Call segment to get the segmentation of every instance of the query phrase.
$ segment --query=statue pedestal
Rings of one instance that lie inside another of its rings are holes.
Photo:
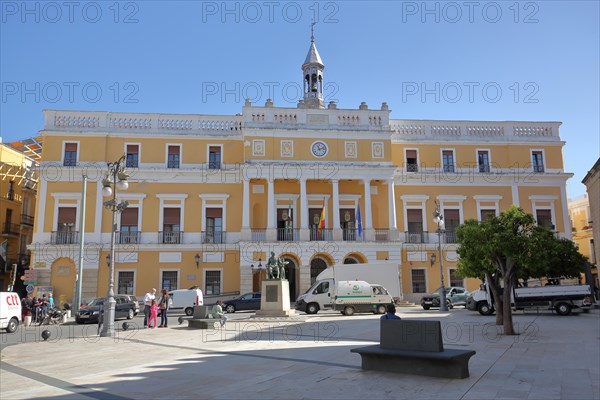
[[[286,317],[295,315],[295,310],[290,309],[289,280],[263,280],[261,288],[261,306],[260,310],[256,312],[255,316],[268,317]]]

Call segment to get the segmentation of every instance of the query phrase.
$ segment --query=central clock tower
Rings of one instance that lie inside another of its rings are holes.
[[[303,65],[302,66],[303,75],[304,101],[304,108],[325,108],[325,105],[323,97],[323,77],[324,65],[318,52],[315,44],[314,31],[314,27],[315,23],[313,21],[311,32],[311,45]]]

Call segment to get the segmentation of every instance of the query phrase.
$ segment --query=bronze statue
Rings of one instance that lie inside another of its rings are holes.
[[[266,266],[267,272],[267,279],[283,280],[286,279],[285,274],[285,265],[290,263],[282,257],[276,258],[274,252],[271,252],[268,262]]]

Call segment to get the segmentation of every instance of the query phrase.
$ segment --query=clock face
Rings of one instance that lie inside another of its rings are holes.
[[[323,157],[327,154],[328,150],[327,146],[324,142],[318,141],[313,143],[311,148],[312,152],[315,157]]]

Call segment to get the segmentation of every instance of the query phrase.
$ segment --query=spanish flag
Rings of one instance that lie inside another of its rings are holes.
[[[323,201],[323,205],[321,214],[319,224],[319,229],[325,229],[325,198]]]

